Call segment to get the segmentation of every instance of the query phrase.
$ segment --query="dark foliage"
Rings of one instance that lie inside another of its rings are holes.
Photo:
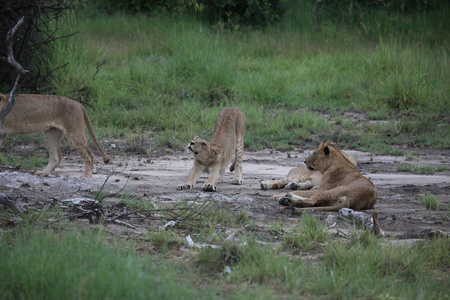
[[[202,8],[200,12],[209,22],[222,24],[227,27],[235,27],[240,25],[263,26],[273,23],[280,20],[285,9],[285,1],[281,0],[229,0],[199,0],[198,2]]]
[[[97,7],[111,13],[119,11],[135,13],[174,12],[180,12],[193,14],[213,24],[217,23],[227,27],[234,27],[242,25],[264,26],[274,22],[280,19],[284,11],[285,6],[284,4],[288,0],[187,0],[189,1],[181,0],[117,0],[95,0],[94,2]]]
[[[56,25],[61,17],[65,16],[68,10],[74,7],[74,1],[42,0],[0,0],[0,57],[6,57],[6,37],[7,33],[17,22],[23,16],[25,16],[25,22],[14,36],[13,47],[14,56],[19,63],[26,69],[30,70],[30,75],[22,84],[23,89],[37,94],[53,71],[32,62],[39,56],[49,55],[49,48],[53,40],[63,37],[57,35],[58,30]],[[17,73],[13,67],[11,67],[5,59],[0,59],[0,88],[4,92],[13,86]]]

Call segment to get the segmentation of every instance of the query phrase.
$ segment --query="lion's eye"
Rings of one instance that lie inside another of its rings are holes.
[[[206,143],[202,142],[201,144],[204,146],[206,146]]]

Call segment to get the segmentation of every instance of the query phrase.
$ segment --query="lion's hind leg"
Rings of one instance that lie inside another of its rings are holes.
[[[92,178],[93,170],[94,155],[89,149],[86,137],[84,130],[84,126],[78,129],[74,132],[66,132],[66,136],[69,140],[75,147],[80,156],[83,158],[85,165],[85,171],[83,177],[88,178]]]
[[[34,174],[41,176],[47,176],[57,167],[60,162],[62,158],[60,147],[60,142],[63,135],[62,131],[56,128],[52,128],[44,132],[44,138],[49,154],[49,160],[48,164],[43,171],[39,171]]]
[[[243,136],[239,136],[237,140],[237,143],[235,151],[235,155],[233,163],[231,167],[230,166],[230,170],[231,172],[233,168],[236,171],[235,174],[232,184],[237,185],[241,185],[243,184],[242,175],[242,161],[244,149],[244,143]]]
[[[292,181],[287,184],[286,184],[285,188],[288,188],[292,190],[308,190],[313,188],[314,187],[311,181],[309,180],[304,181],[294,180],[296,181]]]
[[[262,190],[275,189],[280,189],[286,186],[289,182],[293,181],[293,178],[287,177],[277,180],[272,180],[262,181],[260,182],[260,186]]]

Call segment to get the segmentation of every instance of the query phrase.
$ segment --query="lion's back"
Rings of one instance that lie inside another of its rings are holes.
[[[226,107],[222,108],[216,121],[215,128],[210,142],[221,146],[227,153],[234,150],[239,140],[244,138],[246,122],[246,116],[239,108],[235,107]]]
[[[65,97],[50,95],[19,94],[12,110],[4,119],[2,123],[6,133],[32,133],[45,131],[51,127],[66,127],[75,124],[84,126],[83,111],[82,105],[76,101]],[[0,108],[4,107],[9,97],[2,94]],[[22,121],[27,119],[27,123]]]

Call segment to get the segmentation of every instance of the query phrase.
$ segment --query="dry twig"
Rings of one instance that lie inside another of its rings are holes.
[[[18,29],[24,22],[24,17],[22,17],[14,27],[8,32],[6,40],[7,46],[7,60],[10,65],[16,68],[19,73],[17,77],[14,85],[10,93],[8,101],[0,112],[0,122],[11,111],[15,104],[19,87],[24,77],[29,71],[24,69],[15,59],[13,53],[13,49],[12,40],[14,35]],[[3,131],[0,125],[0,141],[3,136]]]

